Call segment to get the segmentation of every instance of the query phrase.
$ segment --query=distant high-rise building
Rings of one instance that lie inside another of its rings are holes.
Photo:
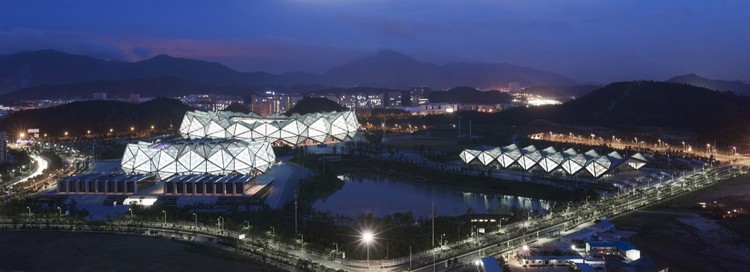
[[[368,93],[367,96],[367,107],[370,108],[377,108],[384,107],[385,96],[384,93]]]
[[[423,87],[412,87],[410,91],[410,98],[411,106],[422,105],[428,104],[429,102],[428,95],[431,90],[429,87]]]
[[[273,91],[268,91],[264,94],[252,96],[251,106],[251,110],[256,113],[264,116],[269,114],[278,113],[282,114],[290,110],[297,102],[303,98],[302,96],[294,96],[283,94],[279,94]]]
[[[401,106],[402,98],[402,93],[399,91],[391,91],[386,93],[386,101],[385,106],[390,107]]]
[[[7,159],[7,133],[3,131],[4,132],[0,132],[0,162],[5,162]]]
[[[100,93],[93,93],[93,100],[107,100],[107,93],[103,92],[98,92]]]

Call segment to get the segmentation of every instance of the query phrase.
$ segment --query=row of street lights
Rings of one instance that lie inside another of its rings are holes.
[[[17,136],[19,141],[20,140],[25,140],[27,133],[23,132],[19,132]],[[85,134],[86,138],[92,136],[92,131],[91,129],[87,129]],[[130,133],[135,133],[136,131],[136,126],[132,126],[128,128]],[[62,136],[65,138],[71,136],[69,132],[68,131],[64,131]],[[112,128],[110,128],[107,134],[114,134],[115,130]],[[150,126],[150,131],[154,132],[157,128],[153,125]],[[49,136],[47,133],[45,133],[41,135],[45,138]],[[172,128],[170,125],[170,129]]]

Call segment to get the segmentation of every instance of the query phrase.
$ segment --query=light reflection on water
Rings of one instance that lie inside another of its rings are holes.
[[[476,193],[470,192],[460,192],[432,186],[427,184],[399,182],[386,177],[378,176],[370,176],[366,177],[345,175],[342,179],[346,182],[342,189],[327,198],[316,201],[313,205],[314,209],[320,211],[328,210],[333,214],[349,216],[371,213],[375,216],[383,216],[399,212],[403,213],[411,211],[415,217],[429,217],[432,204],[434,202],[436,215],[453,216],[463,215],[470,211],[475,213],[511,214],[516,206],[518,212],[527,213],[545,213],[552,202],[547,201],[515,196]]]

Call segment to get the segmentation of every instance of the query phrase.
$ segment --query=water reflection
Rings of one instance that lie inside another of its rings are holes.
[[[544,214],[552,203],[548,201],[515,196],[461,192],[435,187],[427,184],[399,182],[383,176],[355,176],[345,175],[341,177],[345,182],[344,188],[327,198],[316,201],[313,205],[314,209],[321,211],[329,210],[334,214],[349,216],[371,213],[376,216],[383,216],[399,212],[403,213],[411,211],[415,217],[429,217],[431,208],[434,202],[436,215],[453,216],[463,215],[469,212],[478,213],[509,214],[513,213],[516,206],[516,212],[532,214]]]

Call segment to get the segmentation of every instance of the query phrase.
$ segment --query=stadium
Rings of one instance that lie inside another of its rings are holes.
[[[359,128],[359,124],[354,111],[332,112],[288,116],[275,114],[266,116],[260,116],[253,113],[247,114],[223,111],[217,112],[192,111],[186,113],[180,127],[180,133],[182,137],[190,139],[211,138],[230,138],[248,141],[261,141],[276,144],[303,145],[341,141],[353,138]]]
[[[123,171],[128,174],[146,174],[151,173],[156,174],[158,178],[164,179],[177,174],[203,174],[224,175],[234,173],[253,176],[267,171],[275,161],[275,155],[269,143],[265,142],[251,142],[229,139],[194,139],[190,140],[160,141],[153,143],[140,142],[135,144],[128,144],[124,153],[121,164]]]
[[[627,167],[638,170],[647,163],[647,159],[641,154],[637,153],[629,157],[624,157],[615,151],[604,155],[598,154],[594,149],[580,154],[571,148],[559,152],[552,146],[539,151],[533,144],[523,148],[519,148],[514,144],[503,147],[486,148],[481,150],[467,149],[462,151],[459,155],[462,161],[467,164],[480,164],[484,166],[493,166],[504,169],[513,168],[519,168],[525,170],[533,170],[535,167],[549,173],[560,169],[569,175],[583,174],[598,178],[605,174],[621,167]]]

